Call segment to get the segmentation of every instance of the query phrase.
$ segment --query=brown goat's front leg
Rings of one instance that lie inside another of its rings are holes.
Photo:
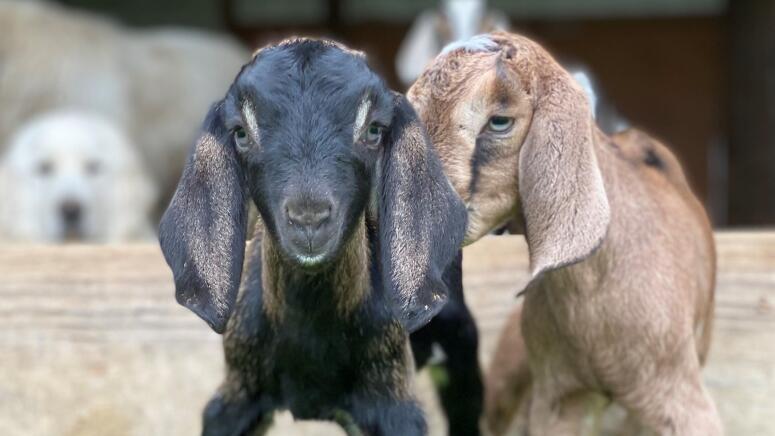
[[[662,379],[653,381],[649,386],[647,393],[642,389],[636,389],[621,397],[619,401],[635,415],[647,427],[651,429],[661,436],[721,436],[723,432],[719,416],[714,403],[703,385],[698,362],[693,369],[683,369],[694,374],[688,376],[681,374],[662,374]]]
[[[590,391],[582,391],[570,392],[564,395],[551,398],[540,394],[540,389],[538,385],[531,398],[528,425],[530,436],[593,436],[599,434],[602,413],[610,402],[599,394]]]

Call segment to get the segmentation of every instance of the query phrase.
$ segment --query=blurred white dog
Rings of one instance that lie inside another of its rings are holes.
[[[76,108],[100,114],[122,128],[137,147],[161,195],[157,211],[163,210],[178,181],[188,153],[210,104],[222,97],[242,65],[250,59],[250,52],[233,39],[209,32],[175,28],[139,29],[128,28],[107,18],[69,8],[53,2],[0,0],[0,152],[20,125],[35,116],[60,108]]]
[[[156,193],[150,177],[144,170],[136,151],[123,131],[104,118],[81,112],[54,112],[33,119],[21,127],[14,135],[0,163],[0,240],[16,242],[37,242],[41,243],[71,241],[94,242],[116,242],[152,238],[155,232],[150,217]]]

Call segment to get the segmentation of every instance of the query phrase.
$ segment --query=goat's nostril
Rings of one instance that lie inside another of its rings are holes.
[[[300,201],[289,203],[286,207],[286,212],[289,224],[302,226],[308,229],[315,230],[327,220],[331,215],[332,208],[330,202],[314,201]]]
[[[73,224],[79,221],[81,216],[82,209],[79,203],[73,200],[69,200],[64,202],[60,206],[60,213],[64,221],[69,224]]]
[[[330,217],[331,213],[331,207],[329,204],[327,207],[321,208],[318,212],[314,212],[314,216],[315,224],[319,225],[321,224]]]

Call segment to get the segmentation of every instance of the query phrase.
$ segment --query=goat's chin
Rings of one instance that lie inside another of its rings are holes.
[[[293,260],[300,266],[305,268],[316,269],[320,268],[325,265],[328,257],[327,253],[321,253],[313,255],[299,254],[293,255]]]
[[[477,241],[497,227],[495,225],[491,225],[486,222],[473,210],[469,210],[468,218],[468,222],[464,239],[463,246],[469,245]]]
[[[486,220],[474,210],[469,210],[468,218],[468,222],[464,239],[463,246],[469,245],[477,241],[483,237],[495,231],[509,223],[510,217],[496,219],[494,220]]]

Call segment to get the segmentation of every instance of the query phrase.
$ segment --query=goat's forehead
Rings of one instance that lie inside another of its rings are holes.
[[[498,32],[486,35],[479,35],[465,41],[451,44],[442,51],[421,76],[411,90],[412,100],[421,103],[431,101],[447,101],[454,102],[460,93],[459,89],[467,89],[472,81],[481,83],[480,77],[496,78],[496,70],[508,71],[512,80],[516,79],[516,84],[528,88],[533,77],[542,64],[540,60],[543,56],[543,51],[538,44],[520,35]],[[446,97],[450,94],[456,97],[452,99]]]
[[[253,92],[270,94],[297,93],[303,92],[308,95],[321,94],[326,95],[329,99],[354,93],[369,87],[377,87],[382,81],[368,66],[363,56],[338,44],[326,41],[305,40],[300,42],[283,43],[262,50],[250,64],[246,65],[240,73],[235,84],[238,93],[248,93]]]
[[[263,80],[258,80],[240,89],[230,98],[235,104],[235,108],[242,112],[244,116],[266,116],[273,114],[274,122],[280,123],[301,117],[307,119],[327,119],[338,123],[354,117],[365,96],[369,96],[378,107],[382,107],[387,91],[374,80],[361,76],[331,76],[303,73],[296,77],[276,76]],[[246,113],[245,108],[252,110],[250,114]]]
[[[480,52],[478,53],[467,53],[463,56],[455,55],[439,59],[423,74],[410,91],[410,98],[421,106],[436,105],[453,106],[466,100],[483,89],[492,86],[488,85],[496,79],[496,66],[497,54]]]

